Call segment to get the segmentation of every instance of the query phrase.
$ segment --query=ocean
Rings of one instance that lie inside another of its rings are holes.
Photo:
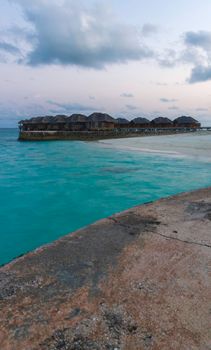
[[[12,259],[91,223],[97,220],[139,204],[155,200],[162,197],[211,185],[211,134],[202,134],[180,135],[114,140],[108,140],[101,142],[54,141],[46,142],[17,142],[18,130],[14,129],[0,129],[0,264],[8,263]]]

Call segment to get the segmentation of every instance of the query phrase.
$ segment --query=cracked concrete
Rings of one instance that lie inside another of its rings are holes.
[[[154,233],[156,234],[167,239],[175,240],[181,242],[189,244],[193,244],[206,247],[211,248],[211,245],[207,244],[200,243],[192,241],[184,240],[174,237],[166,235],[159,233]]]
[[[137,207],[98,222],[28,254],[14,261],[0,269],[0,350],[53,350],[57,349],[70,350],[108,350],[143,350],[147,349],[160,350],[211,350],[210,316],[211,306],[210,294],[211,290],[211,188],[175,196]]]

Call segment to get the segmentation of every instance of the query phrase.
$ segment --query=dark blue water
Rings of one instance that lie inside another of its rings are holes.
[[[94,221],[138,204],[157,199],[172,194],[211,185],[211,164],[189,159],[178,159],[156,155],[109,149],[104,148],[96,143],[90,143],[70,141],[40,142],[17,142],[17,130],[9,130],[0,130],[0,237],[1,241],[0,250],[0,264],[6,263],[17,256],[56,239],[61,236],[93,222]]]

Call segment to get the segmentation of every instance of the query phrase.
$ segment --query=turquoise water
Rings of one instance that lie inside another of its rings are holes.
[[[94,221],[135,205],[180,192],[211,185],[211,163],[192,160],[167,157],[156,154],[149,154],[109,148],[105,148],[96,143],[74,142],[17,142],[17,130],[10,130],[0,130],[0,235],[1,239],[0,252],[0,264],[6,263],[17,256],[56,239],[61,236],[93,222]]]

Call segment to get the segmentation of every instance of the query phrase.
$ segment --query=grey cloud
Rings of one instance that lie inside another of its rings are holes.
[[[157,59],[158,64],[162,67],[169,68],[171,68],[175,66],[178,62],[178,52],[176,50],[172,49],[166,49]]]
[[[169,103],[176,102],[179,100],[175,99],[161,98],[160,97],[160,101],[164,103]]]
[[[156,82],[155,84],[158,86],[167,86],[169,84],[162,82]]]
[[[15,46],[9,43],[2,41],[4,42],[0,42],[0,50],[2,50],[10,54],[19,54],[20,52],[20,50]]]
[[[12,0],[19,3],[22,7],[27,21],[34,27],[35,39],[33,43],[31,52],[27,56],[27,63],[33,66],[51,64],[74,65],[102,69],[108,64],[119,63],[126,63],[131,60],[140,60],[153,57],[153,52],[145,45],[140,43],[140,38],[135,27],[118,22],[110,11],[103,5],[99,3],[91,8],[83,5],[82,1],[78,3],[72,0],[66,1],[64,0],[62,4],[52,0],[52,2],[46,2],[39,0],[34,0],[32,4],[24,0]]]
[[[192,84],[194,83],[201,82],[205,82],[211,80],[211,65],[207,66],[204,66],[201,65],[194,67],[192,70],[190,78],[189,77],[188,82]]]
[[[186,46],[186,56],[188,62],[194,64],[194,66],[192,69],[190,77],[187,81],[192,84],[192,83],[205,82],[211,79],[211,32],[205,31],[200,31],[196,32],[191,31],[184,33],[184,42]]]
[[[200,64],[206,61],[206,55],[202,52],[196,47],[187,45],[187,43],[183,42],[184,46],[185,45],[183,49],[182,49],[178,47],[178,49],[166,49],[158,56],[157,61],[160,66],[164,68],[172,68],[180,64]]]
[[[3,58],[5,63],[12,62],[18,63],[19,61],[23,59],[26,53],[34,42],[34,38],[33,29],[26,26],[11,25],[10,27],[5,28],[0,26],[0,39],[1,37],[0,46],[1,55]]]
[[[27,118],[31,116],[42,115],[46,113],[47,111],[42,105],[31,103],[28,105],[19,105],[14,101],[12,101],[8,104],[6,104],[0,105],[0,114],[1,118],[0,122],[1,126],[6,127],[17,127],[17,123],[19,120]]]
[[[167,109],[171,110],[178,110],[180,109],[176,106],[172,106]]]
[[[200,65],[206,63],[207,59],[207,55],[205,51],[200,49],[196,47],[192,47],[186,46],[186,48],[180,53],[179,62],[180,63],[195,65]]]
[[[111,64],[120,63],[125,63],[136,60],[147,60],[152,59],[158,63],[161,67],[168,68],[172,68],[179,64],[185,64],[192,65],[193,69],[191,75],[188,80],[189,83],[200,82],[210,80],[211,52],[211,32],[205,31],[197,31],[199,32],[188,31],[182,35],[184,48],[182,49],[180,45],[170,47],[160,52],[156,52],[148,47],[144,42],[144,38],[158,31],[158,27],[150,23],[146,23],[139,32],[135,27],[120,22],[108,8],[106,5],[99,1],[94,5],[87,5],[87,2],[83,0],[76,1],[72,0],[53,0],[49,1],[37,0],[30,1],[26,0],[10,0],[17,3],[21,6],[26,22],[22,28],[11,29],[8,39],[5,43],[14,47],[6,47],[15,54],[14,52],[19,49],[21,53],[17,62],[33,66],[54,64],[67,65],[72,65],[89,68],[101,69]],[[5,56],[1,55],[0,60],[5,61]],[[11,39],[13,34],[16,38],[13,43]],[[18,41],[18,48],[14,44]]]
[[[211,32],[204,31],[192,32],[194,31],[190,31],[185,33],[185,43],[188,45],[199,47],[210,50],[211,48]]]
[[[127,109],[131,110],[135,110],[138,108],[134,105],[128,104],[126,106]]]
[[[57,109],[50,109],[49,112],[49,114],[56,114],[61,113],[65,113],[63,110],[61,111]]]
[[[162,115],[162,112],[157,110],[155,110],[152,112],[152,116],[154,115],[158,116],[157,115],[159,116]]]
[[[157,61],[160,66],[166,68],[172,68],[180,64],[185,64],[193,66],[192,71],[190,77],[186,80],[190,83],[193,83],[207,81],[211,79],[211,32],[201,31],[196,32],[190,31],[182,35],[183,44],[183,48],[180,47],[171,49],[167,49],[162,53],[158,56]]]
[[[99,109],[99,107],[97,107],[89,106],[77,103],[59,103],[55,101],[49,100],[48,99],[47,103],[54,106],[54,107],[58,107],[53,111],[56,113],[60,111],[65,113],[66,112],[80,112],[91,111],[95,111]]]
[[[142,32],[143,36],[149,36],[157,33],[159,29],[158,26],[154,25],[150,23],[145,23],[147,24],[144,24],[142,28]]]
[[[30,23],[23,22],[22,24],[16,25],[11,25],[10,27],[6,28],[0,28],[0,36],[4,42],[8,44],[13,46],[21,52],[20,47],[22,47],[23,43],[27,45],[29,43],[35,43],[35,31],[33,27]],[[18,44],[18,49],[17,47]]]
[[[124,98],[132,98],[135,96],[131,93],[122,93],[120,96]]]
[[[195,110],[199,112],[207,112],[209,110],[206,108],[196,108]]]

